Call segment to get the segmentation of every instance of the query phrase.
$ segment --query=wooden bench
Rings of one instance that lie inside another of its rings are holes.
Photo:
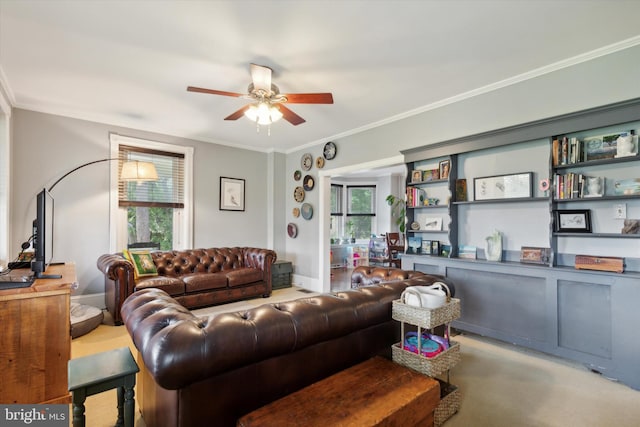
[[[434,426],[434,411],[440,400],[440,387],[438,381],[380,357],[375,357],[311,385],[243,416],[236,424],[240,427],[265,427],[295,425],[310,427],[348,426],[357,427],[382,426]]]

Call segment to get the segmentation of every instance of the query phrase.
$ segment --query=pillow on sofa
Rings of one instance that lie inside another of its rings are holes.
[[[150,251],[147,250],[141,251],[123,250],[123,255],[130,261],[131,261],[134,267],[134,271],[135,279],[139,278],[139,277],[156,276],[158,275],[157,269],[150,254]]]

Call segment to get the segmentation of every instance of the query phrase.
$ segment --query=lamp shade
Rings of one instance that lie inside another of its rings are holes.
[[[150,162],[138,161],[127,161],[123,163],[121,171],[120,180],[125,181],[154,181],[158,179],[157,171],[154,164]]]

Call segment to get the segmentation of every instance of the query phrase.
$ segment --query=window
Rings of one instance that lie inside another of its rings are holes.
[[[112,187],[117,196],[115,211],[112,206],[112,218],[115,234],[112,239],[115,243],[114,251],[120,250],[134,244],[141,246],[158,247],[162,250],[178,249],[191,247],[191,171],[193,148],[177,146],[132,138],[111,134],[112,151],[120,160],[112,174]],[[123,163],[129,160],[145,161],[154,163],[158,174],[158,180],[146,182],[120,182],[117,178]]]
[[[341,185],[331,184],[331,192],[330,199],[331,207],[330,236],[331,239],[340,239],[343,234],[343,202],[343,186]]]
[[[349,234],[357,239],[368,239],[374,233],[373,224],[376,213],[376,186],[347,186],[347,218],[346,227]]]

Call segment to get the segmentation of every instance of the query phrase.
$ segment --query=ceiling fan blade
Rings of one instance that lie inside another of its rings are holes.
[[[210,94],[227,96],[236,97],[242,97],[246,95],[244,94],[236,93],[232,92],[222,91],[210,89],[188,86],[186,91],[205,93]]]
[[[301,94],[283,94],[287,99],[287,103],[293,103],[316,104],[333,104],[333,98],[331,93],[303,93]]]
[[[278,107],[283,115],[283,118],[295,126],[296,126],[305,122],[306,120],[301,117],[288,108],[281,104]]]
[[[236,120],[240,118],[244,115],[245,111],[249,109],[250,105],[251,104],[248,104],[233,113],[225,118],[224,120]]]
[[[263,89],[267,93],[271,93],[272,75],[272,69],[268,67],[258,65],[251,63],[250,66],[251,73],[253,85],[255,90]]]

